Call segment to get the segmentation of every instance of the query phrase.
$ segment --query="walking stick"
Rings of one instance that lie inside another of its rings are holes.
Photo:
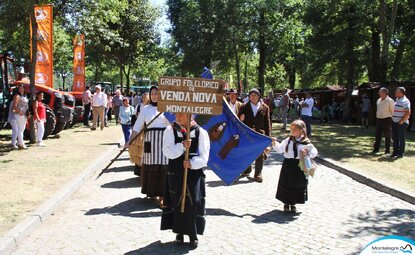
[[[186,168],[184,169],[183,178],[182,196],[181,205],[181,210],[180,208],[181,213],[184,213],[186,196],[187,184],[188,168]],[[186,139],[189,140],[190,140],[190,128],[191,118],[191,114],[187,114],[188,119],[187,124],[187,132]],[[190,148],[186,148],[185,157],[185,161],[188,161],[189,159]]]
[[[123,154],[126,150],[128,148],[123,148],[116,156],[116,157],[112,159],[108,165],[103,169],[97,177],[96,180],[102,175],[103,175],[106,170]],[[156,116],[147,123],[145,128],[144,128],[138,133],[136,137],[134,137],[131,141],[131,143],[135,141],[142,133],[146,131],[148,126],[150,126],[162,113],[163,112],[159,112]]]

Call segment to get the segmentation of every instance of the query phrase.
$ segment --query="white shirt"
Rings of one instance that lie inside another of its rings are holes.
[[[140,113],[134,125],[133,130],[134,131],[138,133],[139,132],[143,129],[145,124],[150,122],[159,112],[158,113],[157,107],[151,105],[147,105],[142,109],[141,109]],[[164,128],[170,125],[169,121],[167,120],[163,114],[161,114],[155,121],[150,124],[147,128]]]
[[[230,107],[233,112],[236,113],[236,101],[235,104],[232,104],[230,101],[229,103]]]
[[[307,98],[309,99],[305,99],[303,103],[305,103],[309,106],[306,106],[308,107],[302,106],[301,112],[301,115],[310,116],[312,116],[312,111],[314,104],[314,100],[311,98]]]
[[[249,97],[245,97],[243,100],[244,104],[245,103],[249,102]]]
[[[256,105],[251,102],[250,103],[253,113],[254,118],[257,114],[260,107],[261,102],[258,102]]]
[[[210,146],[209,135],[204,129],[200,127],[199,131],[198,155],[193,157],[189,160],[192,167],[192,169],[200,169],[207,166],[207,164],[209,157]],[[164,132],[163,137],[163,146],[162,150],[165,157],[169,159],[175,159],[183,155],[185,148],[182,143],[175,144],[175,140],[173,126],[169,125]],[[193,130],[190,134],[190,138],[195,138],[195,131]],[[184,136],[178,131],[179,138]]]
[[[284,153],[284,158],[288,158],[292,159],[294,158],[294,154],[293,147],[294,143],[295,142],[291,141],[288,148],[288,152],[286,152],[286,147],[288,142],[290,138],[289,137],[285,139],[280,143],[276,142],[276,144],[273,148],[278,152],[276,153]],[[298,149],[297,158],[295,159],[300,159],[301,154],[301,150],[305,148],[308,152],[308,156],[311,158],[317,157],[318,153],[317,149],[311,143],[306,145],[298,144],[297,145],[297,151]]]
[[[95,107],[101,107],[101,106],[105,107],[107,104],[107,95],[105,93],[101,92],[97,93],[98,92],[94,93],[92,101],[92,106]]]

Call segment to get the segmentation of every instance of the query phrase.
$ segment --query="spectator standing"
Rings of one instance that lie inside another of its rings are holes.
[[[128,98],[123,98],[123,105],[120,107],[119,112],[119,121],[122,127],[122,130],[124,135],[125,143],[129,141],[131,133],[132,115],[133,117],[134,111],[134,107],[129,104],[129,102]]]
[[[113,97],[112,102],[113,110],[116,122],[117,126],[118,125],[119,117],[119,109],[121,105],[122,107],[123,101],[123,97],[119,89],[117,89],[116,92],[115,96]]]
[[[86,88],[85,90],[82,94],[82,101],[84,109],[83,122],[84,126],[88,127],[89,125],[89,120],[91,108],[92,94],[90,90],[90,86],[86,86]]]
[[[107,108],[105,119],[106,117],[106,126],[109,120],[110,122],[112,119],[112,107],[113,109],[112,102],[112,98],[113,98],[111,94],[112,93],[107,92]]]
[[[12,134],[11,147],[14,149],[18,149],[17,142],[18,131],[17,118],[17,114],[14,110],[14,97],[13,95],[13,99],[10,104],[9,107],[8,121],[12,128]]]
[[[312,131],[311,125],[312,119],[312,110],[314,105],[314,101],[309,92],[306,93],[306,98],[301,104],[301,120],[303,120],[306,125],[307,136],[310,137],[311,137]]]
[[[39,92],[36,96],[36,100],[33,103],[34,122],[35,122],[37,129],[37,146],[42,147],[46,146],[43,142],[43,138],[45,130],[46,116],[46,108],[42,101],[44,96],[43,92]]]
[[[107,95],[101,91],[101,86],[96,84],[95,88],[95,92],[92,99],[93,120],[93,125],[90,130],[96,130],[97,126],[98,118],[100,122],[100,127],[102,131],[104,129],[105,121],[104,115],[105,113],[105,107],[107,103]]]
[[[394,101],[388,96],[389,90],[383,87],[378,91],[379,98],[376,103],[377,107],[376,116],[376,132],[373,153],[378,153],[380,149],[382,134],[383,133],[385,140],[385,154],[390,154],[391,138],[391,134],[392,118],[394,110]]]
[[[296,118],[299,118],[300,116],[300,103],[297,96],[293,99],[292,103],[292,107],[293,106]]]
[[[403,87],[399,87],[395,89],[395,94],[396,100],[394,106],[394,110],[392,118],[392,130],[393,148],[393,152],[391,157],[395,159],[404,157],[405,147],[405,142],[406,130],[409,124],[409,120],[411,108],[410,102],[405,95],[407,90]]]
[[[16,114],[15,113],[15,118],[17,122],[17,131],[18,129],[17,136],[18,141],[17,145],[19,149],[26,149],[23,138],[23,134],[26,126],[27,118],[29,114],[28,109],[28,100],[24,86],[25,85],[20,85],[18,88],[18,92],[14,97],[13,110]]]
[[[281,108],[281,116],[283,125],[282,130],[285,131],[286,131],[287,123],[287,115],[288,113],[290,100],[289,91],[288,89],[285,89],[281,101],[282,99]]]
[[[370,108],[371,102],[367,95],[365,93],[362,97],[362,127],[367,130],[368,128],[369,123],[368,119]]]

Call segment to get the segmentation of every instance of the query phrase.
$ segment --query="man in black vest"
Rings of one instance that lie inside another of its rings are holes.
[[[249,101],[242,106],[240,112],[240,118],[242,122],[257,132],[266,136],[270,136],[271,132],[271,123],[270,118],[269,107],[265,103],[261,102],[261,95],[258,89],[252,89],[249,94]],[[263,162],[266,156],[264,152],[255,160],[255,173],[254,177],[256,181],[261,183],[263,181],[262,174]],[[252,170],[252,166],[249,166],[246,170],[241,176],[248,177]]]

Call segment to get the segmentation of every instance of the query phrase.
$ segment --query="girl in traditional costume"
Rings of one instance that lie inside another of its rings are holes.
[[[180,245],[184,243],[184,235],[189,235],[190,243],[195,249],[198,245],[197,234],[202,235],[205,227],[205,176],[202,169],[207,166],[209,156],[210,144],[208,133],[193,121],[191,122],[190,133],[190,140],[186,140],[187,131],[184,127],[188,120],[187,114],[176,114],[176,122],[165,129],[163,140],[163,153],[169,160],[169,164],[166,185],[164,192],[164,203],[161,224],[161,230],[171,229],[177,234],[175,242]],[[183,172],[186,167],[188,170],[188,174],[185,207],[184,213],[180,213],[180,206],[183,183]],[[185,162],[185,154],[186,148],[190,148],[189,160]]]
[[[280,173],[276,198],[284,203],[284,211],[290,211],[296,214],[296,204],[304,204],[308,198],[308,194],[307,190],[308,180],[305,173],[301,168],[299,163],[302,157],[314,158],[319,153],[307,137],[306,126],[302,120],[296,120],[290,124],[291,136],[279,143],[273,137],[273,148],[279,153],[284,153],[284,159]]]

